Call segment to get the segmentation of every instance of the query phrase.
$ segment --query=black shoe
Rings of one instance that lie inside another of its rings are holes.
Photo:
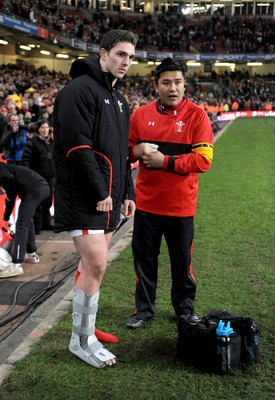
[[[136,314],[132,314],[126,324],[128,328],[133,329],[141,328],[145,326],[145,321],[141,320],[143,319],[138,318]]]
[[[196,323],[200,321],[200,318],[194,313],[190,313],[186,314],[183,314],[179,317],[186,320],[189,322],[191,322]]]

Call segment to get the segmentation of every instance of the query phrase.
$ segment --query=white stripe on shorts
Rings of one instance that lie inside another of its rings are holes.
[[[84,230],[73,230],[69,231],[69,233],[72,238],[84,235],[89,235],[100,234],[104,233],[104,230],[94,230],[86,229]]]

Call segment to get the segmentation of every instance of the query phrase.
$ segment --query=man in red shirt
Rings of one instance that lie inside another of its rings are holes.
[[[158,257],[163,234],[168,247],[171,265],[172,279],[171,300],[177,317],[184,315],[193,320],[199,320],[194,311],[194,304],[196,289],[196,285],[192,270],[191,260],[194,232],[194,216],[196,212],[196,208],[198,189],[198,174],[207,171],[211,166],[213,154],[213,135],[210,121],[205,111],[184,97],[185,83],[185,70],[182,64],[167,57],[156,69],[154,74],[155,82],[155,89],[159,96],[158,100],[141,107],[132,115],[129,141],[131,157],[131,162],[140,161],[140,168],[136,183],[136,208],[132,246],[136,276],[136,291],[135,295],[136,307],[135,313],[131,316],[127,323],[128,328],[139,328],[143,326],[145,321],[151,319],[155,313],[155,305],[158,269]]]

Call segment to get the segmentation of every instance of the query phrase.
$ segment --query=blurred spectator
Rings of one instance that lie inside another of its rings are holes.
[[[27,143],[24,149],[22,160],[22,165],[26,166],[40,174],[48,183],[50,190],[49,196],[44,201],[37,209],[34,216],[35,234],[39,234],[41,230],[53,230],[53,226],[51,222],[51,214],[50,209],[52,205],[55,175],[55,169],[53,155],[53,140],[48,119],[40,119],[36,125],[35,134]]]
[[[32,7],[29,14],[29,18],[32,23],[36,23],[37,21],[36,17],[35,16],[35,9],[33,8]]]
[[[26,126],[30,126],[29,125],[32,121],[32,115],[30,111],[26,111],[24,115],[23,116],[24,123]]]
[[[21,162],[23,151],[28,139],[28,131],[20,128],[19,121],[19,116],[14,114],[9,114],[6,126],[3,134],[1,140],[1,145],[4,159],[6,159],[8,164],[21,164]]]
[[[2,152],[1,139],[6,127],[7,123],[8,108],[6,106],[2,106],[0,109],[0,153]]]
[[[3,105],[0,109],[1,114],[5,117],[6,117],[6,121],[7,120],[8,112],[9,111],[7,106],[5,105]]]
[[[49,123],[49,126],[52,127],[53,125],[53,105],[46,99],[43,106],[41,106],[40,111],[40,118],[47,119]]]
[[[9,114],[13,114],[16,115],[17,113],[17,107],[15,103],[14,102],[10,102],[8,105],[8,110]]]

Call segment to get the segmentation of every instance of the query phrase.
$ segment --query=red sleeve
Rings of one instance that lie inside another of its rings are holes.
[[[196,126],[191,128],[195,131],[192,136],[192,149],[190,153],[186,154],[178,155],[172,157],[174,158],[173,169],[174,171],[182,174],[193,173],[199,173],[206,172],[210,167],[212,163],[213,153],[213,147],[214,141],[212,129],[210,121],[206,113],[201,111],[196,118]],[[164,162],[164,169],[169,169],[169,165],[172,165],[169,162],[169,157],[165,157]]]

